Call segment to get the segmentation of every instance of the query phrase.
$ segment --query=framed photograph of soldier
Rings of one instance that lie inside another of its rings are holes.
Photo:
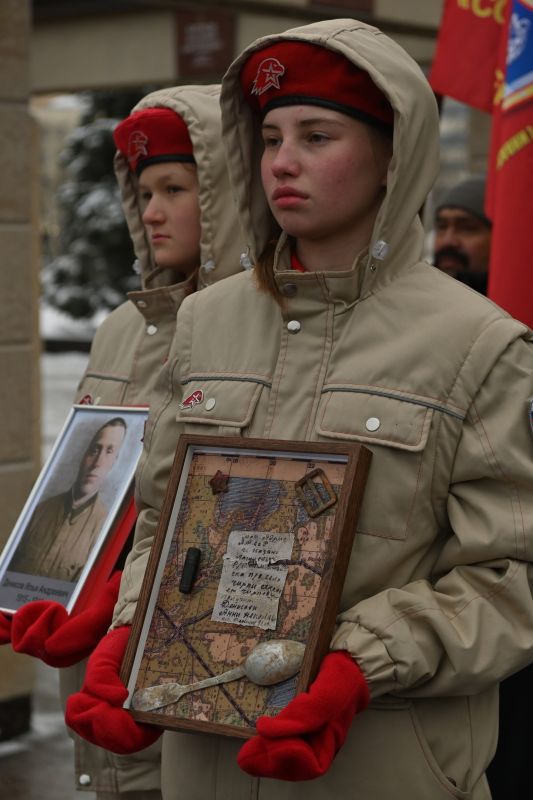
[[[121,675],[130,692],[125,705],[136,720],[172,729],[201,731],[245,738],[254,734],[257,717],[277,714],[298,692],[307,688],[329,648],[370,463],[371,452],[359,444],[327,444],[195,435],[183,435],[179,439],[167,492],[138,603]]]
[[[118,530],[124,536],[126,525],[131,525],[133,476],[142,450],[142,441],[148,408],[74,405],[0,555],[0,610],[13,612],[26,603],[35,600],[53,600],[63,605],[70,613],[85,587],[89,588],[92,576],[102,572],[102,561],[109,562],[113,548],[113,539]]]

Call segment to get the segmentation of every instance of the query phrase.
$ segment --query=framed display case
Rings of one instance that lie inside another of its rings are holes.
[[[257,716],[277,714],[295,694],[309,686],[329,646],[353,543],[371,452],[357,444],[310,443],[225,437],[182,435],[179,440],[162,513],[152,549],[123,664],[122,677],[130,692],[125,706],[137,720],[171,729],[203,731],[242,737],[253,735]]]

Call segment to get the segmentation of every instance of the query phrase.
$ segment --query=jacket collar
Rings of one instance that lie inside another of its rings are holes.
[[[168,317],[175,317],[185,297],[194,292],[196,288],[197,275],[193,275],[185,281],[171,285],[137,291],[129,292],[127,296],[148,323]]]
[[[285,295],[284,287],[288,284],[293,284],[306,292],[319,291],[324,299],[350,306],[375,294],[394,280],[402,272],[420,260],[419,254],[422,245],[423,229],[419,220],[414,220],[409,233],[404,240],[391,247],[385,242],[381,249],[376,248],[374,253],[364,250],[356,256],[350,269],[336,272],[332,271],[299,273],[291,268],[290,257],[290,247],[287,235],[282,232],[277,245],[274,260],[274,272],[276,282],[282,294]]]

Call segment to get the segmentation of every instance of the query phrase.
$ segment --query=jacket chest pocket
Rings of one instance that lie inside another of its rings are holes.
[[[102,373],[94,371],[88,371],[81,380],[76,392],[75,402],[78,403],[89,395],[91,404],[100,405],[123,405],[130,381],[126,377],[120,376],[116,376],[110,373]]]
[[[423,492],[424,483],[430,480],[427,455],[427,446],[434,408],[394,397],[382,396],[368,392],[332,389],[325,391],[317,419],[317,433],[323,437],[363,443],[372,450],[373,455],[357,529],[357,533],[390,539],[402,540],[406,538],[421,504],[430,504],[428,492]]]
[[[241,435],[250,426],[265,384],[254,379],[216,379],[203,379],[185,384],[182,391],[182,400],[177,411],[176,420],[184,425],[187,433],[215,435]]]

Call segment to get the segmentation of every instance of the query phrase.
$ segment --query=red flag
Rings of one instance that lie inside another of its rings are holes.
[[[504,77],[502,88],[496,95],[493,116],[487,208],[487,212],[493,223],[489,276],[488,295],[514,317],[533,327],[533,65],[533,0],[511,0],[507,9],[507,18],[500,50],[500,68]]]
[[[429,78],[433,90],[438,94],[450,96],[462,102],[488,112],[492,112],[494,91],[494,80],[499,42],[504,21],[507,0],[446,0],[438,36],[436,51]]]

